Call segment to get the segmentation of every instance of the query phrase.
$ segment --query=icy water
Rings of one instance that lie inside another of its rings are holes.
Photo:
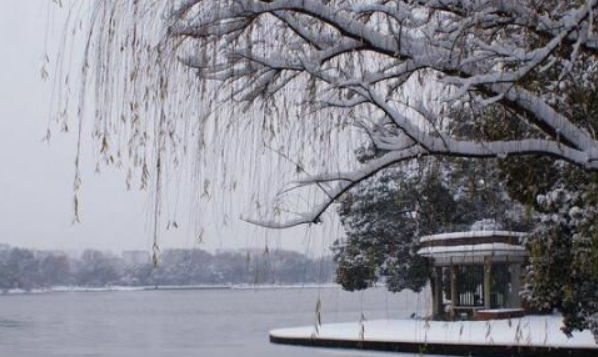
[[[363,293],[347,293],[336,288],[304,289],[243,290],[147,291],[121,292],[76,292],[7,296],[0,296],[0,357],[70,356],[193,357],[231,357],[258,356],[263,357],[382,356],[387,354],[273,345],[268,342],[268,331],[275,328],[314,324],[315,305],[319,295],[322,302],[322,322],[357,321],[362,311],[367,319],[407,317],[423,305],[425,298],[414,294],[390,294],[379,288]]]

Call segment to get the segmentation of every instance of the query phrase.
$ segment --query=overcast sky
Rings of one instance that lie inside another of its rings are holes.
[[[85,248],[94,248],[116,251],[134,249],[148,249],[152,245],[148,211],[149,199],[147,193],[126,191],[122,172],[104,172],[99,175],[93,173],[94,158],[84,152],[84,184],[82,194],[82,223],[73,225],[73,195],[72,188],[76,142],[75,134],[55,134],[49,144],[41,141],[49,125],[51,85],[41,80],[40,74],[47,45],[51,61],[56,50],[54,46],[58,31],[50,31],[46,40],[48,9],[53,6],[50,0],[2,0],[0,4],[0,47],[2,51],[0,58],[0,242],[15,246],[78,251]],[[161,238],[161,246],[200,247],[211,250],[252,246],[261,247],[268,241],[273,248],[285,248],[318,254],[322,254],[335,237],[327,236],[324,240],[314,241],[312,233],[306,235],[305,228],[282,232],[268,232],[236,222],[234,227],[222,232],[219,228],[207,233],[203,243],[198,244],[192,230],[184,228]],[[49,22],[51,27],[61,23],[59,18]]]

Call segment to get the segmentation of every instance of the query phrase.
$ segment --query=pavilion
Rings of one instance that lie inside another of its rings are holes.
[[[498,230],[474,230],[474,231],[447,233],[420,237],[420,247],[418,254],[430,259],[433,265],[432,284],[432,310],[435,318],[472,318],[478,320],[519,317],[524,315],[520,297],[522,266],[526,260],[527,254],[525,249],[521,244],[521,239],[524,233]]]
[[[319,324],[300,327],[274,330],[270,332],[270,342],[283,344],[318,347],[349,348],[418,354],[477,356],[561,357],[565,356],[598,357],[598,345],[592,332],[588,330],[574,332],[571,337],[562,332],[563,318],[557,315],[524,315],[519,294],[521,287],[520,278],[522,265],[527,261],[526,252],[521,243],[523,233],[506,231],[487,219],[474,223],[468,232],[449,233],[420,237],[421,245],[418,253],[429,258],[435,272],[432,282],[434,312],[438,321],[427,318],[414,318],[375,320],[341,323]],[[471,318],[479,321],[442,321],[448,318],[457,319]]]

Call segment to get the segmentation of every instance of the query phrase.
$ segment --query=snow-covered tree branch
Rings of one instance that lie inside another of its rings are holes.
[[[253,221],[277,228],[319,221],[322,212],[337,198],[358,182],[393,164],[427,155],[440,155],[483,158],[538,154],[568,161],[589,170],[598,169],[598,143],[585,124],[573,121],[566,107],[556,104],[552,98],[559,87],[576,80],[574,73],[594,66],[597,34],[594,28],[596,1],[466,1],[348,1],[286,0],[267,1],[247,0],[209,1],[183,1],[168,16],[168,39],[177,40],[179,55],[185,65],[197,69],[200,79],[221,81],[224,87],[234,88],[227,99],[255,104],[268,98],[293,96],[308,93],[307,100],[294,103],[341,116],[351,109],[370,115],[354,123],[366,132],[373,144],[389,152],[385,156],[353,171],[306,176],[299,185],[338,182],[327,193],[325,201],[315,206],[313,210],[285,223],[269,221]],[[523,122],[530,130],[523,136],[493,140],[479,137],[461,138],[429,124],[451,119],[438,114],[429,118],[398,99],[405,95],[417,102],[417,94],[407,91],[409,80],[415,78],[436,82],[438,90],[437,107],[499,107],[511,113],[505,120]],[[379,130],[392,125],[400,131]]]
[[[99,144],[99,151],[107,163],[129,161],[146,182],[154,161],[177,160],[189,153],[189,128],[195,126],[200,140],[192,144],[199,152],[207,145],[205,135],[209,117],[229,117],[226,127],[240,127],[239,116],[221,108],[240,107],[241,115],[260,123],[258,111],[268,118],[268,132],[281,136],[287,123],[295,121],[306,131],[328,125],[327,135],[351,125],[386,155],[363,166],[335,173],[332,166],[315,168],[318,172],[289,183],[294,187],[317,185],[325,200],[286,222],[246,217],[248,221],[278,228],[319,221],[324,210],[354,185],[391,165],[425,156],[449,156],[481,158],[539,155],[565,160],[587,170],[598,169],[598,144],[592,128],[593,117],[573,119],[571,112],[572,102],[560,100],[570,85],[591,85],[585,74],[595,71],[598,52],[598,35],[594,25],[598,0],[553,1],[517,0],[380,0],[358,1],[322,0],[195,0],[131,2],[112,0],[91,4],[91,20],[85,35],[87,44],[82,65],[83,89],[95,83],[95,136]],[[496,138],[477,134],[458,135],[446,125],[461,120],[450,116],[454,109],[477,112],[477,121],[525,128]],[[423,98],[418,92],[425,87],[434,87],[434,97]],[[76,113],[84,112],[86,94],[82,94]],[[307,156],[315,157],[329,154],[316,150]],[[69,106],[68,98],[59,98],[59,105]]]

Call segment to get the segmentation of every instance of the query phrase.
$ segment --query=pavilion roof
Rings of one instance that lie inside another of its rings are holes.
[[[436,265],[455,264],[474,264],[481,263],[489,259],[495,262],[522,261],[527,255],[526,249],[521,245],[521,238],[526,234],[522,232],[504,231],[465,231],[424,236],[420,238],[420,243],[421,247],[417,253],[422,256],[434,259]]]
[[[499,238],[504,237],[515,238],[519,239],[527,234],[523,232],[508,231],[498,230],[484,230],[482,231],[468,231],[458,232],[444,233],[424,236],[420,237],[420,243],[431,242],[438,242],[459,239],[470,239],[474,240],[477,238]]]

